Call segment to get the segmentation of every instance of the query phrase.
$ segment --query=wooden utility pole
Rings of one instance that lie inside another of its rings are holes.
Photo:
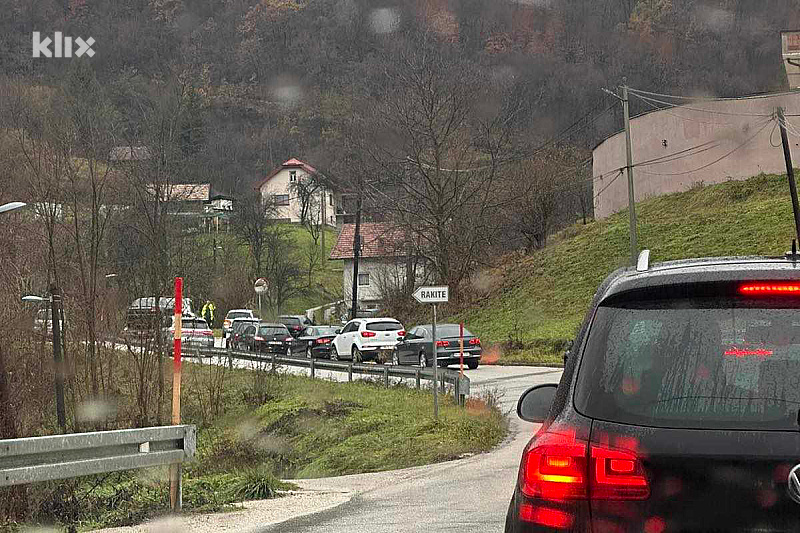
[[[777,112],[786,167],[789,184],[795,224],[798,242],[800,242],[800,208],[798,204],[797,190],[794,173],[793,166],[786,128],[786,121],[783,107],[778,107]]]
[[[356,318],[358,301],[358,275],[361,250],[360,225],[361,221],[362,199],[361,184],[359,179],[359,185],[357,195],[356,218],[355,222],[354,243],[353,251],[354,255],[352,289],[352,297],[351,320]]]
[[[629,213],[630,257],[631,265],[636,265],[638,252],[637,239],[637,223],[635,209],[634,182],[633,174],[632,153],[632,147],[630,123],[628,89],[627,85],[623,85],[622,89],[623,95],[622,99],[624,115],[624,121],[626,140],[626,165],[628,185]]]
[[[173,373],[172,425],[179,425],[181,421],[181,373],[182,321],[183,278],[176,276],[174,285],[175,289],[174,306],[174,323],[173,356],[174,364]],[[182,508],[182,470],[181,463],[170,464],[170,499],[172,512],[180,512]]]

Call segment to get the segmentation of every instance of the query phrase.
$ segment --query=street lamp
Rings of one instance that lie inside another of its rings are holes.
[[[59,289],[53,284],[50,289],[50,297],[48,298],[32,295],[27,295],[22,297],[22,301],[29,302],[50,302],[52,318],[52,334],[53,352],[55,368],[56,407],[58,423],[62,431],[66,431],[66,422],[64,392],[65,372],[61,348],[61,297]],[[47,335],[46,327],[43,334]]]
[[[10,202],[0,206],[0,213],[4,213],[10,211],[18,209],[27,205],[26,203],[22,202]]]

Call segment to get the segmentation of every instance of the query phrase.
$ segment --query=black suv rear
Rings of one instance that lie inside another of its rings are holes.
[[[800,492],[791,497],[787,491],[790,474],[800,462],[800,267],[791,259],[749,258],[717,258],[663,263],[652,268],[622,269],[609,276],[598,290],[571,351],[559,385],[533,387],[521,397],[517,411],[524,420],[544,423],[525,449],[506,523],[506,532],[549,531],[635,532],[714,531],[800,531]]]

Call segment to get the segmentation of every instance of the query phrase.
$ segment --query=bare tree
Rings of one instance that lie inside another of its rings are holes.
[[[412,42],[397,55],[397,69],[388,72],[382,86],[392,88],[371,120],[378,128],[374,135],[373,151],[381,180],[379,193],[386,197],[385,207],[419,246],[418,254],[428,260],[435,270],[439,281],[449,284],[456,293],[460,283],[474,271],[498,227],[495,215],[506,198],[495,190],[502,164],[512,145],[511,129],[516,109],[502,100],[503,88],[483,79],[473,66],[457,59],[444,56],[433,49],[430,37],[423,34],[417,42]]]
[[[264,274],[264,255],[267,242],[271,237],[276,224],[275,219],[276,209],[275,200],[271,197],[263,198],[259,191],[254,191],[239,199],[231,220],[233,231],[241,243],[248,246],[252,263],[252,269],[251,274],[254,279]]]

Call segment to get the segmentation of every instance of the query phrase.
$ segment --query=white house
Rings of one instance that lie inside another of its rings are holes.
[[[415,286],[425,280],[425,269],[423,264],[408,253],[408,240],[403,229],[388,223],[367,222],[360,225],[361,247],[358,278],[358,310],[372,311],[379,309],[381,303],[385,298],[402,290],[407,281],[407,272],[412,269],[411,273]],[[347,308],[352,307],[352,292],[354,261],[354,246],[355,224],[343,224],[336,243],[328,259],[335,260],[343,260],[343,289],[344,301]]]
[[[276,218],[295,223],[300,222],[302,205],[298,192],[298,185],[318,173],[314,167],[293,157],[274,170],[260,181],[256,186],[264,200],[274,200],[278,212]],[[325,187],[321,187],[313,194],[313,198],[309,205],[309,210],[315,221],[324,220],[325,224],[331,226],[336,226],[336,199],[333,191]]]

